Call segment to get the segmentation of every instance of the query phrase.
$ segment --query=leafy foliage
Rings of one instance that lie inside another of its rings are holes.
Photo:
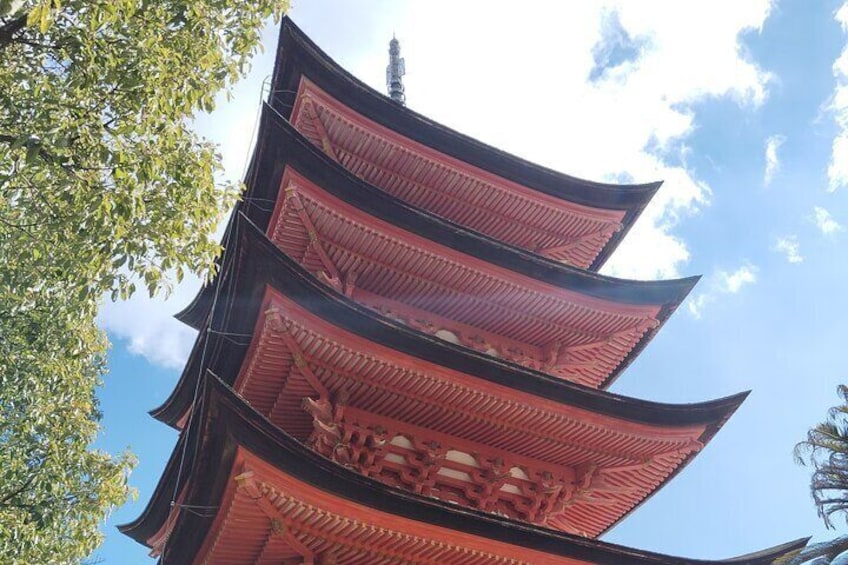
[[[89,448],[100,426],[95,390],[104,375],[106,340],[94,323],[101,296],[128,297],[139,283],[152,294],[168,290],[168,272],[180,279],[185,269],[209,276],[219,249],[211,238],[220,214],[237,196],[237,187],[215,183],[219,162],[213,146],[192,133],[188,122],[197,110],[211,111],[216,95],[244,73],[250,56],[258,48],[263,21],[287,8],[283,0],[0,0],[0,563],[63,563],[80,561],[101,542],[97,526],[110,509],[127,499],[131,455],[116,457]]]
[[[843,403],[833,407],[828,411],[827,419],[810,430],[805,441],[799,443],[795,449],[796,461],[802,464],[810,464],[814,469],[810,486],[812,495],[820,516],[828,528],[833,528],[833,517],[840,514],[847,516],[848,506],[848,386],[842,385],[836,389]]]

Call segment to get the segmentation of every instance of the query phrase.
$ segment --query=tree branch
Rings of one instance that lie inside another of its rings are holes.
[[[44,148],[39,148],[39,154],[45,161],[49,163],[53,163],[54,159],[53,155]],[[13,136],[4,134],[0,134],[0,141],[9,144],[13,144],[18,140]]]
[[[0,506],[6,507],[7,506],[14,506],[10,502],[13,498],[23,493],[32,483],[36,477],[36,474],[31,474],[27,479],[20,487],[5,495],[0,501]]]
[[[28,13],[24,13],[0,26],[0,50],[4,49],[14,41],[14,36],[26,26]]]

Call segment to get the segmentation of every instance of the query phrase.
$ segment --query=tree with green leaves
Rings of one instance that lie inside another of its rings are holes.
[[[818,424],[808,431],[806,439],[795,446],[795,461],[803,465],[809,464],[813,469],[810,487],[812,496],[820,517],[828,528],[834,528],[834,516],[840,516],[848,521],[848,386],[840,385],[836,391],[843,402],[829,409],[826,420]]]
[[[829,409],[826,419],[809,430],[806,439],[796,445],[794,454],[796,462],[803,465],[810,465],[813,469],[810,486],[811,493],[819,515],[830,530],[835,527],[834,518],[838,516],[848,521],[848,387],[842,385],[836,390],[843,403]],[[829,541],[814,544],[794,556],[788,557],[778,565],[798,565],[813,563],[824,565],[829,563],[848,559],[848,536],[841,536]]]
[[[220,163],[213,146],[190,131],[191,119],[197,111],[211,111],[217,93],[241,77],[258,46],[264,22],[288,8],[284,0],[0,0],[0,563],[71,563],[80,561],[100,543],[99,525],[106,514],[128,496],[127,474],[133,463],[130,454],[116,457],[90,448],[100,426],[95,390],[104,375],[107,341],[94,322],[102,296],[128,297],[139,285],[152,294],[168,290],[172,275],[178,282],[186,270],[209,277],[220,247],[211,238],[222,212],[236,199],[239,187],[215,182]]]

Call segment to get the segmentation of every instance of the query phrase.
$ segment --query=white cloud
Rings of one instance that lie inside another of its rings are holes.
[[[848,1],[839,8],[835,14],[834,19],[840,24],[844,31],[848,31]]]
[[[765,186],[769,186],[773,180],[774,176],[780,169],[780,162],[778,154],[779,149],[786,140],[785,136],[779,135],[774,135],[767,138],[765,146],[765,162],[766,162],[763,182]]]
[[[836,85],[828,107],[833,115],[839,131],[834,138],[828,171],[829,185],[828,190],[832,192],[848,185],[848,45],[846,45],[833,65],[833,73],[836,79]],[[835,18],[840,24],[844,32],[848,32],[848,2],[845,2],[835,14]]]
[[[747,263],[732,273],[720,272],[719,275],[720,285],[719,289],[724,290],[730,294],[736,294],[743,286],[756,282],[757,278],[756,274],[757,268]]]
[[[814,222],[823,235],[830,235],[843,230],[843,226],[834,219],[828,210],[822,207],[816,206],[814,208],[814,214],[812,218]]]
[[[688,309],[695,318],[701,318],[705,307],[712,303],[718,298],[723,295],[737,294],[743,287],[753,284],[757,281],[758,268],[750,263],[746,263],[735,270],[731,272],[720,270],[712,275],[706,285],[706,290],[697,294],[688,301]]]
[[[800,252],[800,246],[796,235],[787,235],[789,236],[778,237],[772,248],[775,251],[783,254],[788,262],[794,264],[802,263],[804,259]]]
[[[183,309],[194,297],[200,286],[199,279],[192,277],[176,287],[167,299],[160,297],[152,299],[142,290],[129,300],[117,302],[105,301],[98,317],[99,325],[110,333],[111,337],[126,341],[126,347],[131,353],[143,356],[152,363],[169,368],[181,368],[185,363],[197,332],[175,319],[173,315]]]
[[[686,162],[686,141],[696,126],[695,103],[707,98],[728,97],[748,108],[764,102],[770,76],[750,60],[740,42],[741,33],[760,29],[771,8],[768,0],[749,2],[633,2],[615,1],[541,3],[519,10],[512,4],[463,2],[450,4],[451,18],[444,18],[440,2],[410,9],[410,23],[398,29],[407,63],[407,93],[410,107],[482,140],[569,174],[597,180],[666,181],[605,272],[619,276],[648,278],[676,276],[689,257],[687,245],[675,232],[678,222],[710,202],[711,189]],[[466,22],[478,22],[472,30]]]

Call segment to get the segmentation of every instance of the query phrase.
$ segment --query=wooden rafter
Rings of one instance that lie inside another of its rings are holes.
[[[298,539],[287,526],[286,519],[263,494],[254,478],[254,473],[249,470],[245,470],[234,478],[238,485],[238,489],[255,502],[260,509],[270,520],[272,532],[283,540],[302,556],[304,565],[316,565],[315,554],[312,550]]]
[[[338,162],[339,160],[330,138],[323,123],[318,114],[314,101],[307,95],[302,96],[304,111],[308,119],[317,132],[321,140],[322,149],[334,160]]]
[[[261,511],[271,520],[272,531],[303,556],[303,565],[331,565],[336,561],[330,552],[319,553],[313,551],[296,536],[294,532],[306,537],[324,541],[338,547],[348,547],[359,551],[402,562],[413,562],[421,548],[405,548],[397,543],[370,544],[336,532],[330,532],[318,524],[300,520],[299,517],[311,514],[315,509],[306,504],[297,502],[298,510],[284,514],[269,500],[269,493],[275,501],[290,500],[290,496],[275,489],[267,484],[256,481],[252,471],[248,470],[235,477],[241,491],[253,500]],[[364,524],[358,524],[348,519],[348,527],[369,527]],[[400,537],[396,533],[385,531],[393,538]],[[326,516],[326,512],[318,511]]]
[[[361,362],[356,363],[360,370],[354,371],[343,368],[319,356],[310,356],[308,360],[310,366],[316,367],[321,373],[334,374],[351,383],[358,383],[372,387],[376,385],[366,374]],[[597,456],[634,460],[633,455],[613,449],[599,449],[590,442],[580,441],[572,437],[567,439],[557,434],[543,433],[539,430],[524,430],[530,431],[539,437],[556,441],[591,453]],[[432,406],[442,406],[431,395],[416,391],[393,380],[387,380],[379,384],[380,390]],[[480,422],[502,428],[511,428],[517,426],[508,419],[475,411],[463,410],[463,403],[451,404],[451,409],[455,409]],[[455,392],[450,395],[456,398],[464,398],[470,395],[475,396],[482,393],[458,384],[449,384]],[[350,352],[367,363],[379,366],[385,366],[387,362],[364,351]],[[422,373],[417,378],[432,381],[435,386],[441,386],[448,383]],[[288,327],[290,332],[311,331],[292,321]],[[655,439],[630,432],[627,436],[649,439]],[[586,423],[587,428],[594,429],[596,424]],[[405,374],[410,371],[398,368]],[[321,351],[328,349],[322,346]],[[345,350],[344,346],[338,346]]]
[[[561,244],[552,247],[536,249],[536,252],[545,257],[555,259],[561,254],[572,250],[576,247],[596,237],[609,237],[616,232],[621,230],[622,226],[620,223],[606,223],[601,227],[594,231],[589,232],[573,238]]]
[[[465,181],[488,187],[488,192],[494,189],[500,192],[508,192],[504,188],[468,171],[459,170],[455,166],[445,165],[413,148],[385,137],[367,125],[358,124],[336,108],[331,103],[327,104],[320,94],[316,97],[308,89],[300,96],[304,102],[308,101],[310,108],[304,112],[311,121],[310,110],[313,114],[318,106],[327,112],[331,120],[335,120],[347,128],[354,129],[362,135],[389,146],[395,150],[404,152],[412,159],[425,163],[424,169],[442,168],[448,173],[455,175]],[[468,204],[468,200],[459,198],[447,191],[441,191],[394,169],[390,169],[378,163],[355,149],[349,150],[339,145],[334,148],[340,159],[344,153],[348,158],[357,160],[370,167],[378,169],[402,182],[437,193],[443,198]],[[572,212],[592,222],[602,222],[606,225],[598,231],[588,235],[611,234],[621,229],[622,225],[618,222],[611,223],[607,220],[586,213]],[[537,226],[533,226],[534,230],[562,240],[562,234]],[[541,203],[534,199],[523,197],[523,202],[539,204],[547,210],[556,210],[556,207]],[[514,217],[504,215],[488,207],[483,207],[487,214],[493,213],[513,221]],[[321,143],[324,144],[323,135],[319,133],[322,137]],[[448,186],[446,181],[442,186]]]
[[[293,336],[293,330],[290,323],[277,308],[272,307],[265,312],[266,318],[266,322],[273,331],[277,332],[292,355],[295,365],[309,384],[318,394],[320,399],[329,399],[329,392],[322,382],[316,376],[306,361],[303,351]]]
[[[609,336],[557,321],[553,322],[546,318],[511,305],[483,301],[468,289],[458,288],[440,280],[411,272],[383,258],[374,257],[367,249],[352,249],[339,234],[340,229],[335,232],[325,232],[321,234],[321,241],[323,245],[337,249],[357,265],[367,265],[414,282],[425,287],[429,293],[460,298],[469,301],[474,301],[488,309],[496,308],[502,311],[503,315],[522,319],[544,327],[548,333],[557,333],[566,332],[575,336],[592,340],[603,340]],[[310,194],[306,189],[298,193],[301,202],[308,201],[321,209],[322,213],[329,214],[337,221],[366,235],[381,234],[362,224],[361,220],[344,216]],[[409,252],[421,255],[420,261],[435,260],[442,262],[445,258],[435,255],[433,252],[391,236],[383,238],[388,242],[398,247],[397,254]],[[464,272],[470,270],[468,266],[453,260],[448,260],[445,269],[458,269]],[[480,273],[481,279],[478,287],[493,282],[500,283],[500,280],[486,273]],[[510,292],[517,286],[507,282]],[[579,304],[573,304],[577,307],[582,308]]]
[[[614,332],[590,342],[576,345],[567,345],[557,342],[551,342],[541,349],[544,360],[544,369],[550,371],[564,369],[584,367],[594,367],[599,366],[597,362],[576,361],[572,356],[576,353],[594,351],[610,345],[617,339],[623,339],[629,343],[637,339],[646,331],[658,327],[659,323],[655,318],[646,318],[633,325]]]
[[[338,290],[342,290],[344,285],[342,276],[338,269],[323,246],[320,239],[320,235],[314,223],[305,208],[295,186],[291,185],[285,189],[286,199],[286,205],[290,205],[306,230],[309,238],[310,245],[314,250],[318,256],[320,262],[326,270],[326,282]]]

